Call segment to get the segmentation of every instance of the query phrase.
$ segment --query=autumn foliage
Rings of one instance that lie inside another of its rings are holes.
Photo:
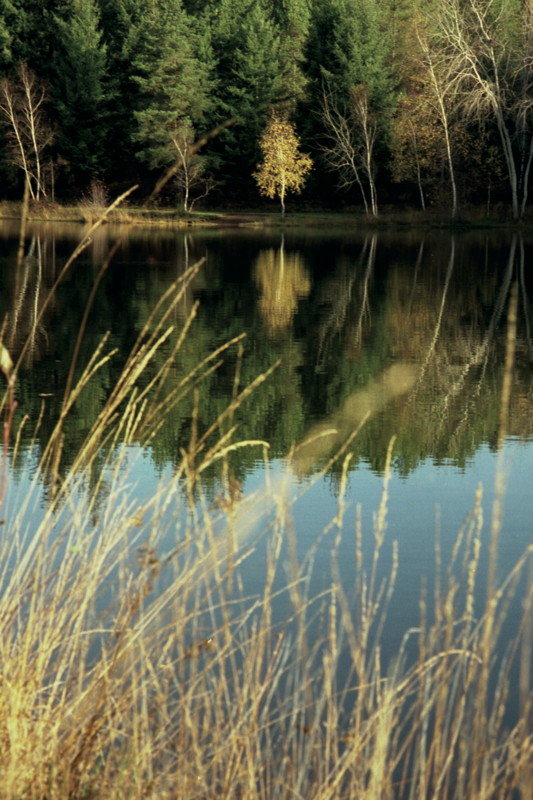
[[[270,198],[279,197],[283,215],[285,211],[285,196],[288,191],[300,193],[305,182],[305,178],[312,168],[313,162],[309,155],[300,153],[299,148],[300,142],[293,125],[289,120],[276,112],[272,112],[260,141],[260,146],[263,153],[263,162],[257,166],[257,170],[253,174],[261,194]]]

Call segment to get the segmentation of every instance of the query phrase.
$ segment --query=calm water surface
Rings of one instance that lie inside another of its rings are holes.
[[[421,580],[433,581],[436,534],[440,539],[444,563],[481,483],[485,517],[490,518],[498,456],[497,448],[509,294],[514,283],[518,292],[518,327],[510,406],[502,461],[507,487],[498,567],[503,575],[533,540],[533,344],[532,340],[533,242],[509,234],[383,233],[316,230],[275,233],[250,228],[183,232],[103,229],[66,275],[40,319],[38,315],[49,292],[83,230],[78,226],[36,226],[29,231],[23,268],[16,270],[17,227],[4,224],[0,231],[0,315],[6,320],[4,341],[15,358],[28,338],[30,343],[17,384],[18,420],[26,413],[32,421],[45,409],[37,435],[28,424],[21,433],[19,461],[10,465],[9,489],[2,515],[7,516],[25,496],[59,411],[72,353],[91,289],[114,242],[122,240],[94,298],[78,361],[79,372],[106,331],[117,356],[101,368],[65,423],[64,472],[115,384],[119,367],[159,297],[186,269],[202,258],[202,264],[174,315],[173,322],[181,327],[199,301],[198,311],[168,380],[170,387],[221,344],[245,332],[245,339],[225,352],[222,362],[203,382],[197,411],[199,431],[205,430],[230,402],[237,372],[239,389],[278,363],[268,380],[245,401],[235,416],[239,439],[263,440],[269,444],[268,481],[294,501],[292,512],[300,559],[314,555],[312,592],[318,592],[329,584],[335,529],[327,528],[337,513],[344,455],[320,478],[319,471],[345,444],[369,411],[369,417],[346,451],[350,453],[339,555],[340,574],[348,590],[354,583],[356,514],[361,514],[365,556],[373,549],[373,519],[380,500],[387,449],[393,435],[392,475],[389,485],[388,526],[381,564],[383,575],[390,570],[393,539],[399,543],[400,570],[386,637],[396,645],[408,626],[416,623]],[[151,498],[160,480],[171,475],[190,439],[193,402],[191,394],[171,411],[157,436],[147,445],[130,446],[130,485],[138,498]],[[230,482],[245,497],[265,484],[266,468],[261,447],[245,447],[230,455]],[[266,543],[264,538],[243,568],[246,590],[260,591]],[[211,504],[221,497],[221,473],[215,467],[204,475],[204,491]],[[33,520],[45,511],[50,487],[39,485],[39,499],[27,513]],[[254,535],[269,511],[257,506],[242,538]],[[290,467],[286,456],[297,446]]]

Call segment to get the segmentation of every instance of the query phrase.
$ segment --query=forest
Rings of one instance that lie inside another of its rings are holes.
[[[274,138],[288,131],[307,174],[297,176],[290,208],[359,208],[371,216],[389,208],[432,209],[456,218],[467,207],[520,220],[527,211],[533,147],[533,4],[528,0],[0,0],[0,171],[2,200],[20,199],[25,186],[32,202],[65,202],[97,194],[108,199],[136,184],[135,202],[157,201],[186,211],[203,207],[259,207],[268,192],[257,171],[270,119]]]

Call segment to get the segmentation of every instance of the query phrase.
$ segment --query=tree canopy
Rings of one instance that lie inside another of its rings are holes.
[[[306,177],[312,167],[312,161],[309,155],[299,152],[299,141],[292,124],[285,118],[274,111],[268,121],[260,141],[261,149],[263,153],[263,161],[258,166],[254,176],[259,188],[260,193],[270,198],[279,197],[283,215],[285,212],[285,199],[287,192],[301,193]]]
[[[21,68],[28,69],[46,95],[46,127],[54,132],[42,166],[58,198],[78,197],[96,177],[116,193],[127,184],[139,183],[146,198],[165,169],[178,173],[178,187],[189,187],[191,169],[217,190],[210,195],[214,203],[258,203],[252,175],[261,156],[261,139],[271,107],[290,122],[315,166],[306,184],[302,203],[360,206],[375,215],[383,203],[435,208],[457,213],[464,204],[506,204],[517,219],[526,212],[533,159],[533,10],[520,0],[363,0],[121,0],[0,0],[0,80],[14,81]],[[0,145],[0,165],[5,195],[20,195],[22,177],[9,153],[13,134],[5,117]],[[174,202],[177,183],[165,196]]]

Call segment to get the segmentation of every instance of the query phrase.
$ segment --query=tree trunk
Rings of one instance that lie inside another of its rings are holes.
[[[523,176],[523,184],[522,199],[520,211],[520,216],[523,217],[525,212],[528,197],[529,179],[530,172],[533,159],[533,134],[530,139],[530,144],[529,151]]]
[[[417,184],[419,191],[422,210],[425,211],[426,209],[425,198],[422,185],[420,164],[418,152],[418,143],[415,129],[411,121],[410,125],[413,142],[417,177]]]

